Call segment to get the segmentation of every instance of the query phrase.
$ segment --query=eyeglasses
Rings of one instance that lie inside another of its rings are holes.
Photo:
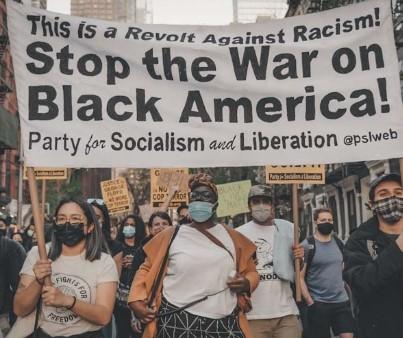
[[[214,193],[210,191],[192,191],[189,196],[191,200],[210,201],[213,199],[217,198],[216,197]]]
[[[96,204],[100,205],[104,205],[105,203],[102,199],[94,198],[88,198],[87,201],[87,203],[91,204],[95,202]]]
[[[63,215],[58,215],[55,217],[55,221],[56,225],[62,225],[68,222],[71,224],[78,224],[83,223],[84,219],[84,216],[79,214],[73,214],[68,218],[67,216]]]

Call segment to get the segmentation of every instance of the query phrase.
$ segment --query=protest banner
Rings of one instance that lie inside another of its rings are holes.
[[[165,168],[154,168],[150,170],[151,179],[150,177],[151,185],[151,204],[155,209],[165,204],[164,202],[168,202],[168,207],[178,207],[179,205],[188,203],[188,169],[186,168],[169,169]]]
[[[103,199],[108,207],[109,214],[113,215],[114,214],[126,212],[130,210],[130,199],[126,180],[122,177],[118,177],[117,179],[105,181],[101,181],[101,187]]]
[[[403,157],[403,124],[400,85],[390,3],[383,0],[373,0],[319,13],[247,25],[212,27],[126,24],[60,15],[8,0],[8,23],[18,96],[18,101],[25,158],[28,166],[97,167],[203,167],[300,164],[360,161]]]
[[[266,183],[273,184],[325,184],[325,165],[301,165],[279,166],[275,166],[267,165],[266,168]]]
[[[245,213],[249,212],[248,205],[248,194],[251,187],[251,180],[244,180],[246,181],[241,181],[223,184],[217,185],[218,195],[218,203],[217,216],[220,217],[230,216],[234,216],[238,214]]]
[[[39,180],[66,180],[67,178],[67,169],[65,168],[49,168],[38,167],[34,168],[34,174],[36,179]],[[27,172],[27,168],[24,168],[24,175],[23,179],[26,180],[28,179]]]

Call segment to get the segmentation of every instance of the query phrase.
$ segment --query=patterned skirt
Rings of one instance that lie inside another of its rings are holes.
[[[239,326],[238,316],[234,314],[228,316],[220,319],[213,319],[192,314],[182,309],[181,311],[159,317],[157,324],[157,338],[241,338],[245,338]],[[164,297],[163,299],[158,314],[159,315],[176,310],[179,308],[169,303]]]

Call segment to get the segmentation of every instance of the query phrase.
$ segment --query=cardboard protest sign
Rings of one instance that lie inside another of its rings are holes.
[[[139,205],[140,213],[141,217],[146,224],[149,221],[150,217],[153,213],[155,211],[153,207],[149,204]]]
[[[49,12],[8,0],[8,25],[16,80],[24,153],[28,166],[97,167],[195,167],[275,165],[344,162],[403,157],[403,118],[397,58],[393,35],[391,7],[389,1],[373,0],[319,13],[253,24],[212,27],[127,24],[74,17]]]
[[[238,214],[249,212],[248,206],[247,199],[248,194],[251,187],[251,180],[244,180],[246,181],[241,181],[217,185],[218,195],[218,202],[217,217],[234,216]]]
[[[325,184],[325,165],[292,165],[290,166],[266,166],[266,183],[273,184]]]
[[[45,180],[66,180],[67,178],[67,169],[65,168],[52,168],[36,167],[38,168],[34,168],[34,174],[36,179]],[[23,179],[26,180],[28,179],[27,174],[27,168],[24,168],[24,174]]]
[[[107,206],[110,214],[114,214],[126,212],[130,210],[130,201],[127,184],[126,180],[122,177],[118,177],[117,179],[105,181],[101,181],[101,187],[103,199]]]
[[[178,207],[179,205],[188,203],[188,169],[186,168],[169,169],[163,168],[154,168],[150,170],[151,180],[151,203],[154,208],[160,207],[172,192],[174,190],[176,191],[168,207]]]

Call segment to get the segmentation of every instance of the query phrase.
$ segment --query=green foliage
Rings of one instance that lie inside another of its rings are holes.
[[[46,198],[47,202],[50,203],[50,212],[52,215],[56,207],[60,200],[64,197],[81,197],[83,196],[79,179],[76,175],[72,175],[71,179],[69,181],[65,181],[58,189],[58,183],[55,181],[47,181]]]

